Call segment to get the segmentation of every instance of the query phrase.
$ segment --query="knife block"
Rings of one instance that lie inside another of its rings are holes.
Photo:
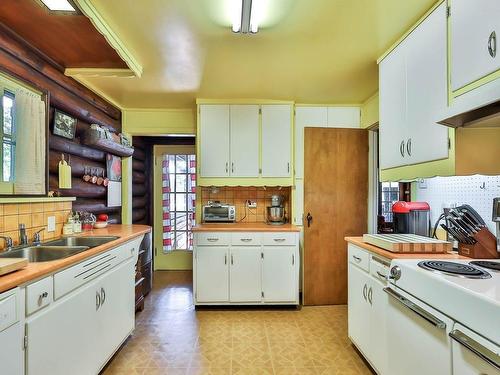
[[[475,244],[469,244],[459,243],[458,251],[459,255],[477,259],[481,258],[486,259],[494,259],[499,258],[499,254],[497,250],[496,243],[496,238],[487,228],[483,228],[474,235],[474,239],[478,242]]]

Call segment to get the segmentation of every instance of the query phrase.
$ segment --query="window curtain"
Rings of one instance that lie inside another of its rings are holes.
[[[14,193],[19,194],[46,194],[46,183],[45,179],[46,167],[46,117],[45,104],[40,95],[29,91],[23,88],[17,88],[15,92],[16,119],[15,126],[15,138],[16,142],[15,163]]]
[[[171,190],[170,186],[169,167],[169,162],[168,155],[163,155],[162,166],[162,204],[163,226],[163,252],[167,253],[173,251],[173,233],[171,223],[170,200],[170,194]]]

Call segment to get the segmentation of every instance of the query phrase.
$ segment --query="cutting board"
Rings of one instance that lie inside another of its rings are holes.
[[[452,250],[452,244],[449,242],[428,237],[411,234],[363,234],[363,242],[382,248],[391,252],[400,253],[445,253]]]
[[[16,271],[27,266],[29,261],[25,258],[3,258],[1,259],[0,260],[0,275],[3,275],[11,272]]]

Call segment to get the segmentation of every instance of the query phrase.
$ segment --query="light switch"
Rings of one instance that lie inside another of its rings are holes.
[[[54,232],[56,229],[56,223],[55,216],[49,216],[47,219],[47,232]]]

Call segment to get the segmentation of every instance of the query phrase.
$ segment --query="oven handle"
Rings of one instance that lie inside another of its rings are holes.
[[[498,370],[500,370],[500,356],[496,354],[492,351],[485,347],[462,332],[457,329],[453,329],[449,334],[450,337],[482,359],[494,367]]]
[[[420,307],[409,300],[391,288],[386,287],[382,289],[390,296],[395,299],[407,308],[411,310],[418,315],[439,329],[446,329],[446,323]]]

